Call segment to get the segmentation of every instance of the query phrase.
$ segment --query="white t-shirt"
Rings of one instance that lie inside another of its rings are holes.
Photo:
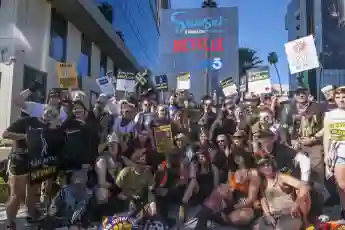
[[[29,116],[34,117],[41,117],[42,114],[44,110],[44,106],[46,105],[40,103],[29,101],[25,102],[26,106],[26,110],[22,110],[27,113]],[[60,119],[63,121],[67,119],[67,114],[62,110],[61,109],[60,115]]]
[[[324,129],[326,133],[330,138],[331,142],[330,143],[330,147],[331,147],[330,151],[335,151],[336,156],[339,157],[345,158],[345,111],[337,108],[325,113],[324,122]]]

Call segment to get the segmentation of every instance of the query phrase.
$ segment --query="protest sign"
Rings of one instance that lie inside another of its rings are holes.
[[[220,81],[220,85],[222,89],[225,96],[230,96],[236,94],[237,94],[237,87],[234,83],[232,77],[229,77],[225,79]]]
[[[131,93],[135,92],[135,88],[136,84],[135,79],[135,75],[134,73],[124,72],[118,72],[116,84],[116,90],[121,91],[129,92]]]
[[[285,44],[285,49],[289,65],[291,75],[292,74],[293,74],[320,67],[319,66],[319,62],[313,37],[314,36],[310,35],[305,37],[289,42]]]
[[[66,63],[58,62],[56,65],[56,70],[58,78],[58,81],[61,88],[74,89],[78,88],[78,77],[75,65],[71,63]]]
[[[272,88],[271,81],[269,75],[269,71],[267,70],[263,70],[259,71],[251,72],[251,75],[249,76],[248,85],[248,91],[251,93],[258,94],[256,95],[270,93],[272,92]]]
[[[160,125],[162,126],[155,127],[154,130],[154,135],[157,152],[161,153],[165,153],[171,150],[173,145],[172,134],[171,129],[171,125]]]
[[[166,75],[158,75],[160,76],[155,76],[156,89],[161,91],[165,91],[168,90],[168,79]]]
[[[104,76],[97,79],[96,80],[96,81],[102,92],[103,93],[109,96],[113,96],[114,94],[114,86],[112,82],[111,83],[111,78],[108,76]]]
[[[181,73],[181,74],[177,76],[177,89],[180,90],[189,90],[191,86],[191,78],[190,73]]]

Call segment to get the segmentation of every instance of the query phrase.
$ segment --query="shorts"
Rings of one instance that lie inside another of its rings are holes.
[[[30,173],[29,161],[29,157],[27,153],[11,153],[9,156],[9,162],[8,169],[10,174],[13,175],[19,176],[22,175],[26,175]]]
[[[345,164],[345,158],[344,157],[340,157],[338,156],[336,160],[335,164]]]

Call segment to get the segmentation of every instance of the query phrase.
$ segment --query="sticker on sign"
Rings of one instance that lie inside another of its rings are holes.
[[[292,74],[293,74],[320,67],[319,66],[319,62],[313,37],[314,36],[310,35],[305,37],[289,42],[285,44],[285,49],[289,65],[291,75]]]

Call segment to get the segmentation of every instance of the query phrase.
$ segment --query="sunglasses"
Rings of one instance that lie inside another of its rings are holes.
[[[220,143],[225,143],[225,140],[218,140],[215,142]]]

